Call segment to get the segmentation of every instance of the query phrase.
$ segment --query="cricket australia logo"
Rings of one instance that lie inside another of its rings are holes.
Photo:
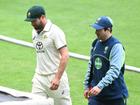
[[[102,62],[100,58],[98,56],[95,60],[95,67],[97,70],[101,69],[102,65]]]
[[[36,49],[40,50],[44,47],[43,46],[42,42],[37,42],[36,45]]]
[[[29,13],[28,11],[27,16],[30,17],[31,15],[30,11]]]
[[[101,19],[102,18],[98,18],[96,21],[97,24]]]
[[[104,50],[104,53],[107,53],[108,47],[107,45]]]

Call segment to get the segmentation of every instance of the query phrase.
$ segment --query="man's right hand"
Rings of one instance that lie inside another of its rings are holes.
[[[84,96],[87,100],[89,97],[89,89],[86,89],[84,92]]]

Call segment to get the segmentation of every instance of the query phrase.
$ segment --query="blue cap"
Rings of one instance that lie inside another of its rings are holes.
[[[111,18],[107,16],[102,16],[98,18],[95,23],[91,25],[91,26],[97,30],[99,30],[105,28],[109,28],[113,27],[113,22]]]

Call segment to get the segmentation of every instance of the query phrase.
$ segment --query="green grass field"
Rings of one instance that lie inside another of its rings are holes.
[[[103,0],[105,1],[97,0],[75,0],[71,1],[67,0],[23,0],[13,0],[15,1],[7,0],[0,0],[0,34],[31,42],[31,34],[32,28],[29,23],[25,22],[24,20],[26,16],[26,12],[31,6],[36,4],[44,6],[47,12],[47,18],[51,19],[52,21],[63,29],[66,35],[68,46],[70,51],[86,55],[89,55],[90,46],[92,41],[95,37],[95,33],[93,29],[89,25],[94,22],[99,16],[106,15],[110,16],[114,21],[113,35],[117,37],[121,41],[125,47],[126,51],[126,64],[135,66],[140,68],[140,56],[139,51],[140,53],[140,46],[139,48],[140,43],[139,38],[140,38],[139,33],[140,29],[139,25],[140,21],[139,15],[140,6],[139,8],[140,0]],[[36,62],[34,49],[27,48],[15,45],[0,41],[0,86],[5,86],[25,91],[31,91],[31,82],[35,67]],[[87,66],[87,62],[78,60],[71,58],[68,65],[67,70],[68,75],[70,83],[72,100],[74,105],[86,105],[87,103],[83,96],[83,82]],[[135,73],[126,71],[125,78],[129,91],[130,96],[128,100],[128,105],[139,105],[140,101],[139,99],[140,93],[140,86],[139,82],[140,78],[140,74]]]

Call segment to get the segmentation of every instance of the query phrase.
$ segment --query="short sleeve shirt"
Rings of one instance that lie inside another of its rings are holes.
[[[61,55],[60,57],[59,49],[65,46],[66,46],[66,41],[64,32],[57,26],[53,24],[50,20],[47,20],[47,23],[44,28],[43,31],[38,34],[34,28],[32,34],[33,44],[36,50],[37,60],[36,73],[41,74],[46,74],[44,75],[49,74],[55,73],[57,72],[60,61]]]

